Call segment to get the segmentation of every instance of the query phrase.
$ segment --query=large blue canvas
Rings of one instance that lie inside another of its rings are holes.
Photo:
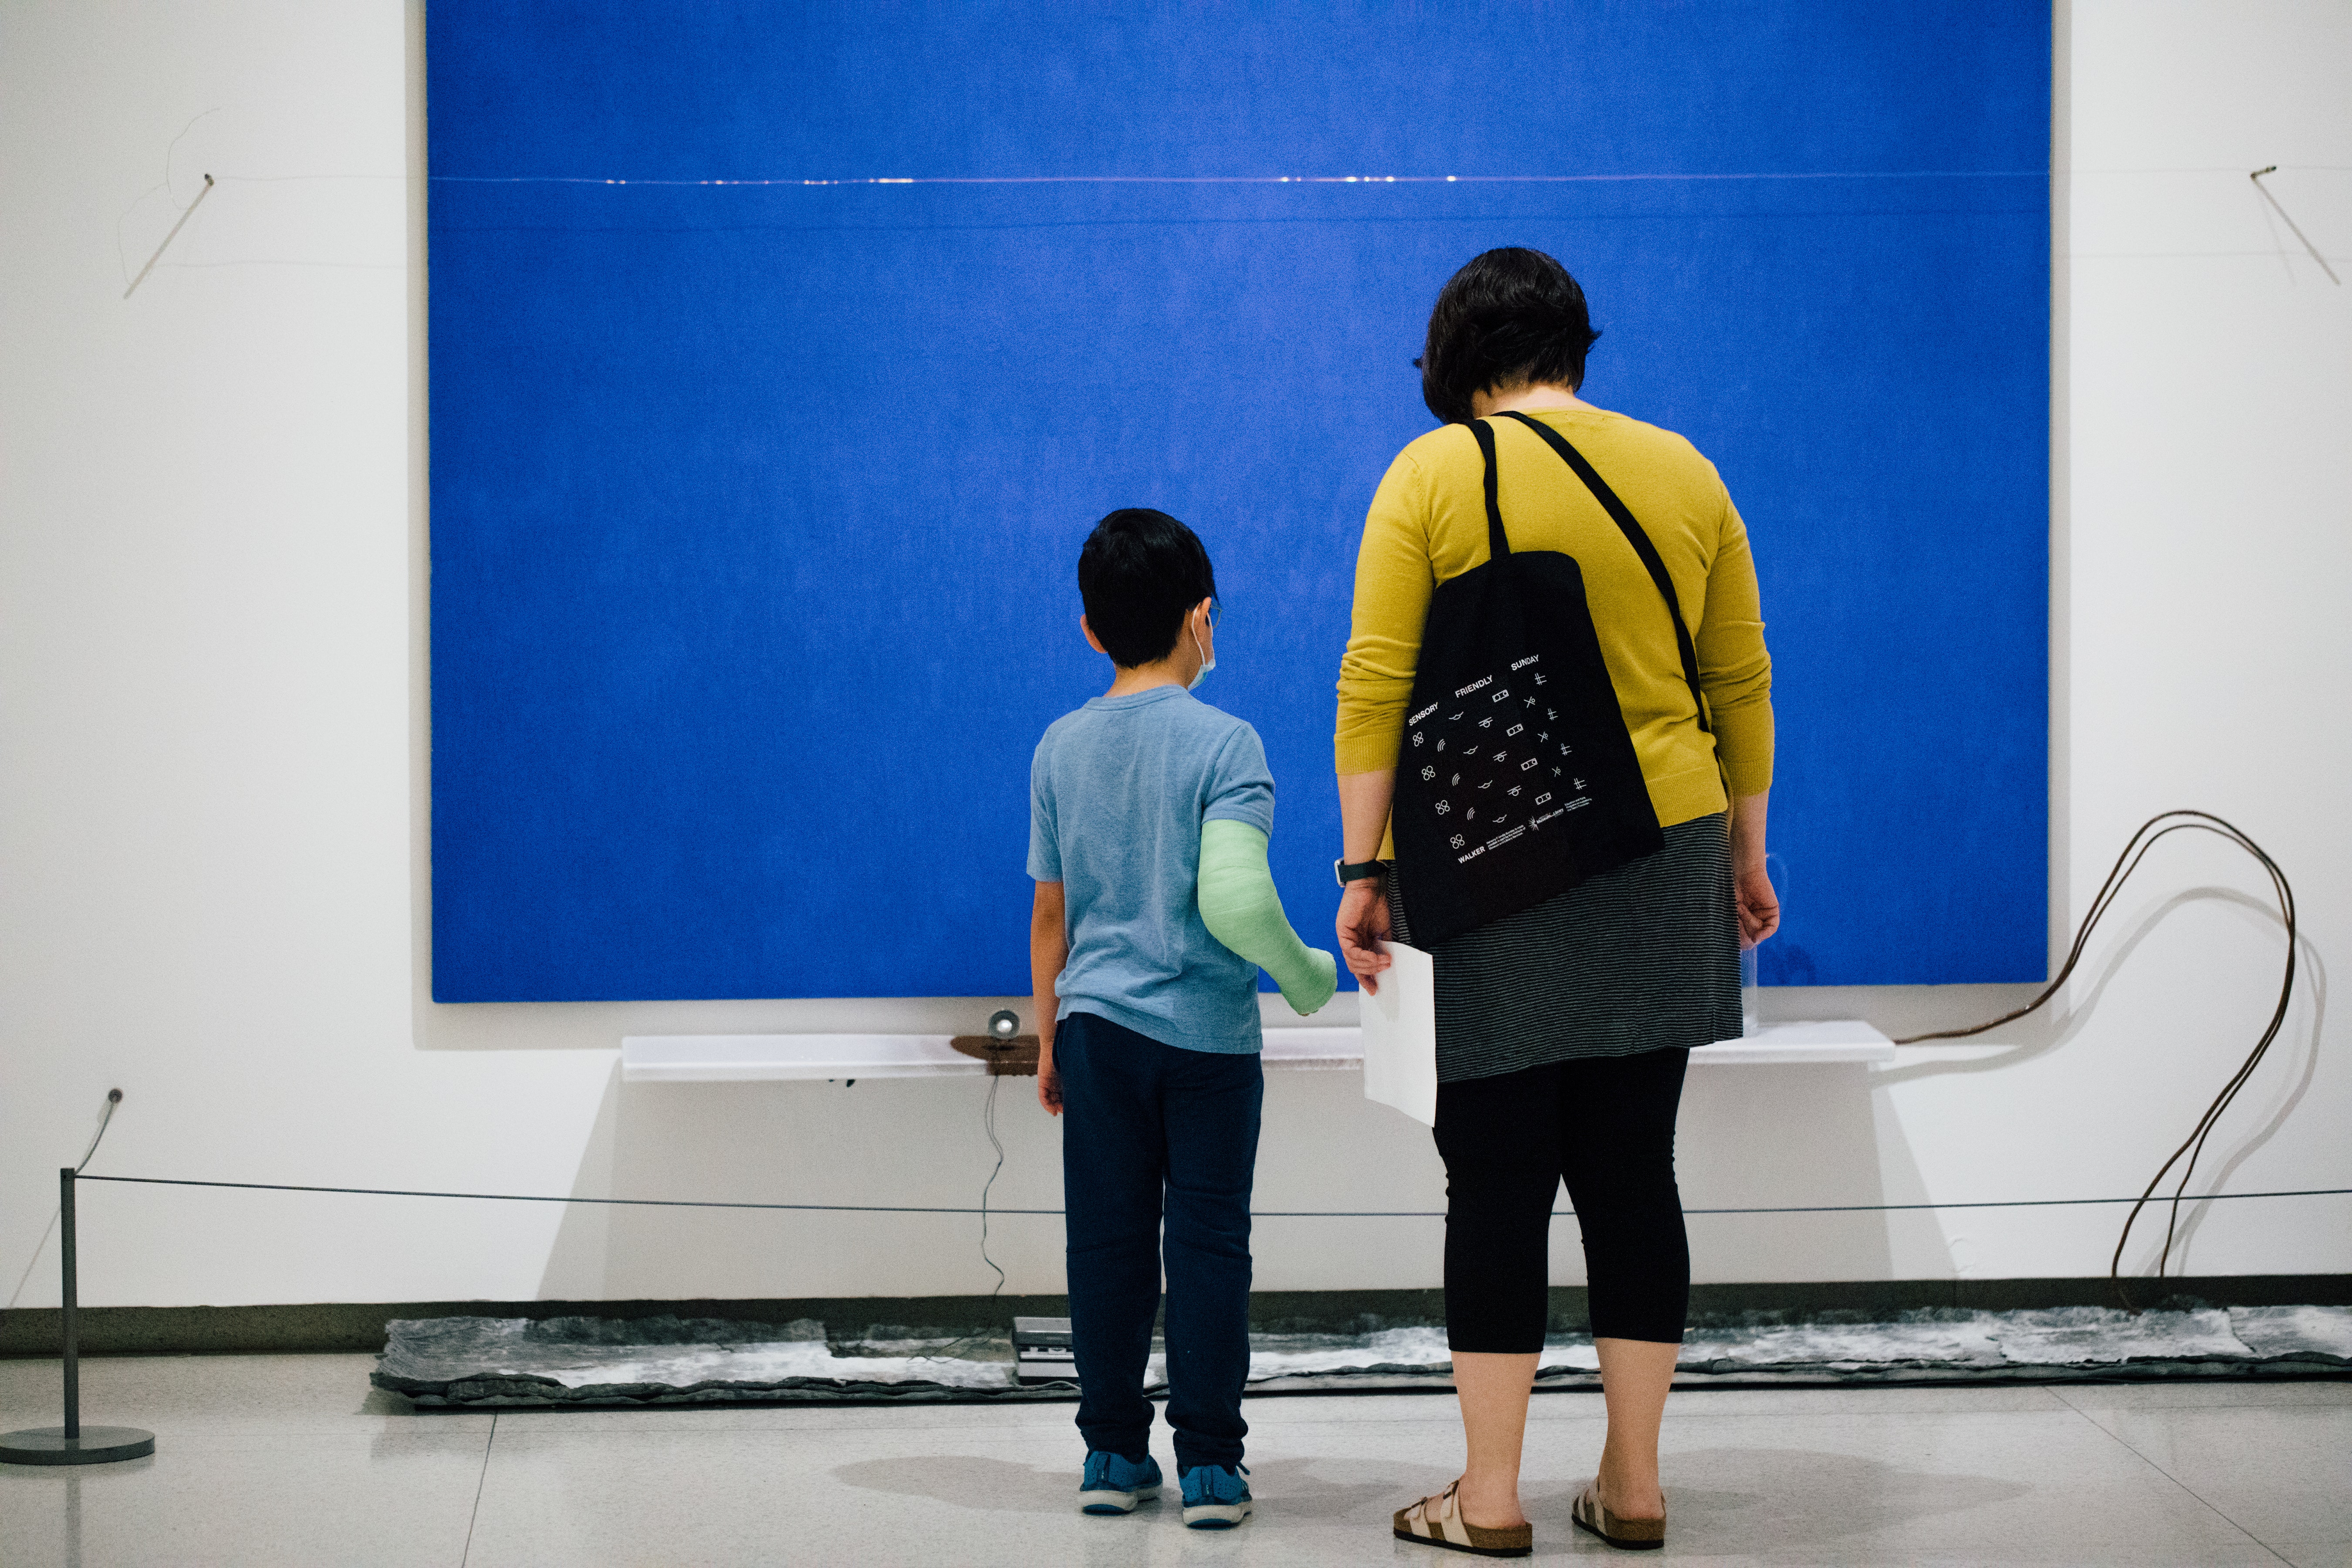
[[[1297,924],[1327,941],[1338,833],[1329,735],[1361,513],[1395,450],[1430,426],[1411,363],[1437,287],[1475,251],[1517,243],[1559,255],[1585,284],[1600,328],[1586,396],[1685,434],[1718,464],[1753,532],[1774,657],[1780,745],[1771,826],[1789,898],[1786,932],[1764,951],[1767,981],[1828,984],[2036,980],[2045,966],[2049,6],[2042,3],[1475,4],[660,5],[436,1],[429,9],[434,994],[443,1001],[1003,994],[1026,991],[1026,763],[1039,731],[1108,679],[1076,631],[1076,555],[1088,526],[1115,506],[1156,505],[1193,524],[1214,554],[1226,613],[1205,698],[1257,726],[1280,785],[1274,866]]]

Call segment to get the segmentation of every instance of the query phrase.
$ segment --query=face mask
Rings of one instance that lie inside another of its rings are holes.
[[[1197,651],[1202,652],[1203,656],[1201,667],[1188,686],[1188,689],[1197,689],[1206,676],[1216,668],[1216,660],[1202,649],[1196,633],[1194,638]]]

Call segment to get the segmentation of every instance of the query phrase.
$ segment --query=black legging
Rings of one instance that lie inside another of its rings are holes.
[[[1586,1257],[1591,1331],[1595,1337],[1679,1343],[1683,1336],[1689,1294],[1689,1255],[1674,1167],[1675,1118],[1689,1053],[1677,1047],[1621,1057],[1590,1058],[1439,1086],[1435,1139],[1447,1168],[1449,1205],[1444,1260],[1450,1348],[1475,1352],[1528,1353],[1541,1351],[1549,1317],[1548,1239],[1554,1197],[1563,1178],[1580,1226]]]

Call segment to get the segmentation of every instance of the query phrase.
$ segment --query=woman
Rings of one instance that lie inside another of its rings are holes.
[[[1578,562],[1601,653],[1665,843],[1663,848],[1434,946],[1439,1090],[1435,1138],[1448,1173],[1445,1305],[1468,1461],[1454,1485],[1397,1513],[1396,1535],[1487,1554],[1527,1555],[1533,1541],[1517,1489],[1527,1406],[1548,1321],[1548,1229],[1562,1177],[1580,1225],[1609,1426],[1596,1479],[1576,1501],[1572,1521],[1620,1547],[1660,1546],[1665,1531],[1656,1440],[1686,1315],[1690,1266],[1673,1163],[1674,1127],[1688,1049],[1740,1033],[1738,953],[1777,929],[1778,905],[1765,871],[1765,829],[1773,743],[1769,679],[1755,575],[1743,525],[1713,467],[1680,436],[1591,405],[1578,395],[1594,332],[1580,287],[1552,257],[1511,247],[1477,256],[1443,288],[1420,361],[1425,403],[1444,426],[1406,447],[1371,501],[1360,552],[1351,637],[1341,668],[1336,750],[1346,849],[1338,931],[1343,956],[1369,992],[1390,963],[1376,944],[1411,937],[1412,883],[1393,874],[1389,823],[1400,743],[1433,590],[1489,559],[1484,458],[1469,421],[1517,413],[1564,437],[1622,500],[1662,558],[1696,649],[1701,714],[1661,586],[1596,497],[1538,432],[1515,417],[1491,417],[1501,517],[1513,550],[1559,551]]]

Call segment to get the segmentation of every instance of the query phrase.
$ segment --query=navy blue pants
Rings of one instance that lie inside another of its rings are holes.
[[[1143,1387],[1165,1262],[1169,1412],[1180,1473],[1199,1465],[1239,1465],[1246,1427],[1239,1408],[1248,1368],[1249,1210],[1263,1094],[1261,1064],[1256,1054],[1216,1054],[1169,1047],[1097,1016],[1077,1013],[1059,1022],[1053,1058],[1061,1080],[1067,1271],[1075,1361],[1082,1395],[1076,1421],[1088,1448],[1139,1458],[1147,1452],[1153,1411]]]

